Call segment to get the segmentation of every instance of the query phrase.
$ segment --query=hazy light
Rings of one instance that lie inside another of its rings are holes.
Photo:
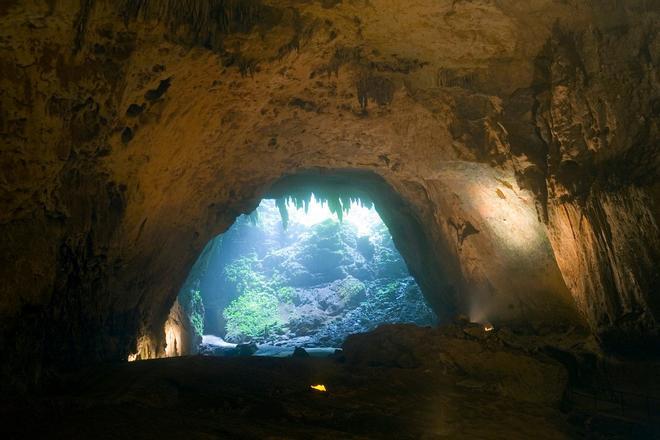
[[[287,208],[289,215],[289,224],[299,224],[308,227],[321,223],[329,219],[337,220],[337,216],[331,212],[327,204],[318,201],[313,194],[306,213],[304,208],[297,209],[295,205],[291,202],[287,203]],[[343,215],[343,222],[351,225],[355,227],[359,236],[367,235],[371,235],[374,227],[382,222],[379,215],[373,207],[369,208],[357,202],[353,202],[350,206],[350,210]],[[265,200],[261,203],[275,203],[271,200]]]
[[[166,342],[165,353],[166,357],[171,357],[180,355],[181,343],[181,328],[168,320],[165,325]]]
[[[497,181],[484,179],[477,185],[472,185],[469,190],[479,213],[484,218],[485,222],[505,246],[519,250],[534,250],[542,240],[543,231],[539,223],[538,217],[533,204],[522,198],[521,194],[516,194],[513,189],[506,188]],[[509,183],[513,187],[514,182]]]
[[[326,392],[327,390],[325,386],[326,385],[320,384],[316,384],[318,385],[311,385],[310,388],[314,390],[322,392]]]
[[[220,337],[213,335],[203,335],[202,338],[202,344],[208,344],[223,347],[235,348],[238,344],[226,342],[225,340]]]
[[[291,201],[286,205],[289,212],[289,219],[290,223],[297,223],[306,226],[312,226],[321,223],[326,220],[335,217],[330,211],[327,205],[321,203],[312,195],[306,214],[304,209],[297,209],[295,205]]]
[[[346,195],[300,192],[276,199],[263,199],[254,211],[239,218],[233,228],[209,244],[204,251],[206,271],[202,276],[193,270],[180,293],[189,304],[209,301],[204,313],[192,307],[189,316],[196,330],[201,327],[203,352],[217,354],[224,349],[231,350],[239,344],[249,341],[261,344],[258,355],[278,356],[282,349],[292,346],[323,344],[321,354],[330,348],[324,344],[341,344],[339,338],[362,328],[369,329],[383,322],[407,322],[434,323],[435,318],[397,251],[389,232],[370,200],[354,196],[352,201]],[[164,331],[166,356],[179,355],[187,350],[190,340],[184,332],[184,339],[167,321]],[[309,331],[298,322],[298,318],[317,311],[321,319],[315,320],[307,343],[302,337]],[[332,309],[316,299],[318,289],[327,289],[328,294],[343,308]],[[388,306],[382,314],[373,313],[374,305],[386,304],[406,296],[406,303],[400,309]],[[356,301],[346,301],[347,294]]]

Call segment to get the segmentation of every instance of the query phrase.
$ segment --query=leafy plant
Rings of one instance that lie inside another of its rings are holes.
[[[190,299],[189,314],[190,320],[195,331],[199,335],[203,335],[204,329],[204,307],[201,292],[198,288],[190,291]]]
[[[236,290],[239,294],[255,290],[263,290],[265,286],[265,280],[264,276],[254,269],[258,262],[256,254],[252,253],[252,254],[236,259],[225,267],[224,272],[227,281],[235,286]]]
[[[365,284],[357,279],[349,276],[340,282],[338,293],[344,300],[348,300],[358,295],[366,289]]]
[[[277,289],[277,296],[278,298],[281,302],[290,303],[292,302],[294,292],[295,292],[293,288],[286,286],[282,286]]]
[[[399,293],[404,286],[405,288],[405,282],[399,279],[396,279],[376,289],[375,296],[378,301],[391,301],[396,299]]]
[[[223,315],[227,323],[227,337],[233,339],[242,339],[249,338],[266,337],[278,327],[282,325],[281,324],[278,313],[278,303],[277,298],[270,294],[262,292],[251,292],[248,294],[244,294],[233,300],[224,310]]]
[[[234,286],[238,295],[224,310],[223,315],[226,322],[227,337],[231,339],[246,339],[263,338],[278,330],[283,324],[279,316],[278,303],[291,303],[295,289],[284,285],[284,278],[277,272],[269,279],[262,273],[260,263],[255,253],[235,260],[225,267],[225,276],[228,282]]]

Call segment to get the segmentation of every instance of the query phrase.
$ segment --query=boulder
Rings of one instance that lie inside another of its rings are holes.
[[[300,347],[296,347],[293,352],[291,356],[295,358],[306,358],[310,356],[309,354],[304,348]]]
[[[402,324],[381,326],[369,333],[351,335],[346,340],[342,348],[347,363],[359,366],[417,369],[436,374],[456,376],[456,383],[469,383],[472,388],[477,384],[480,388],[518,400],[558,405],[567,386],[568,372],[559,362],[541,354],[505,347],[497,336],[496,331],[476,333],[477,326],[460,327],[455,324],[445,327],[433,328]]]
[[[239,344],[230,352],[226,355],[233,356],[252,356],[258,349],[257,344],[253,342],[247,343]]]

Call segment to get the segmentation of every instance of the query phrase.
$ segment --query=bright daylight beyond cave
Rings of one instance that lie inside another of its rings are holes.
[[[330,204],[312,197],[301,202],[291,199],[264,199],[253,213],[239,217],[231,228],[208,243],[191,272],[179,295],[179,302],[192,324],[195,334],[194,341],[203,341],[199,351],[205,354],[231,354],[235,344],[255,343],[260,346],[258,354],[289,354],[294,347],[317,348],[340,347],[347,335],[371,330],[383,323],[413,323],[419,325],[432,325],[436,316],[426,303],[418,286],[393,243],[390,233],[371,203],[356,199],[337,209]],[[176,335],[170,335],[167,343],[176,345]],[[177,354],[170,345],[168,352]]]

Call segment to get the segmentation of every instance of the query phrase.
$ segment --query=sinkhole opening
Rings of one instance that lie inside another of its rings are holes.
[[[298,346],[310,354],[329,354],[342,344],[347,335],[369,331],[384,323],[409,323],[424,326],[436,324],[437,318],[394,244],[389,231],[371,202],[363,198],[328,199],[310,194],[302,198],[290,196],[274,199],[263,199],[255,211],[239,217],[230,229],[209,242],[191,271],[179,294],[178,302],[184,311],[199,342],[198,353],[210,355],[248,354],[282,356],[291,355]],[[169,349],[177,342],[167,340]]]

